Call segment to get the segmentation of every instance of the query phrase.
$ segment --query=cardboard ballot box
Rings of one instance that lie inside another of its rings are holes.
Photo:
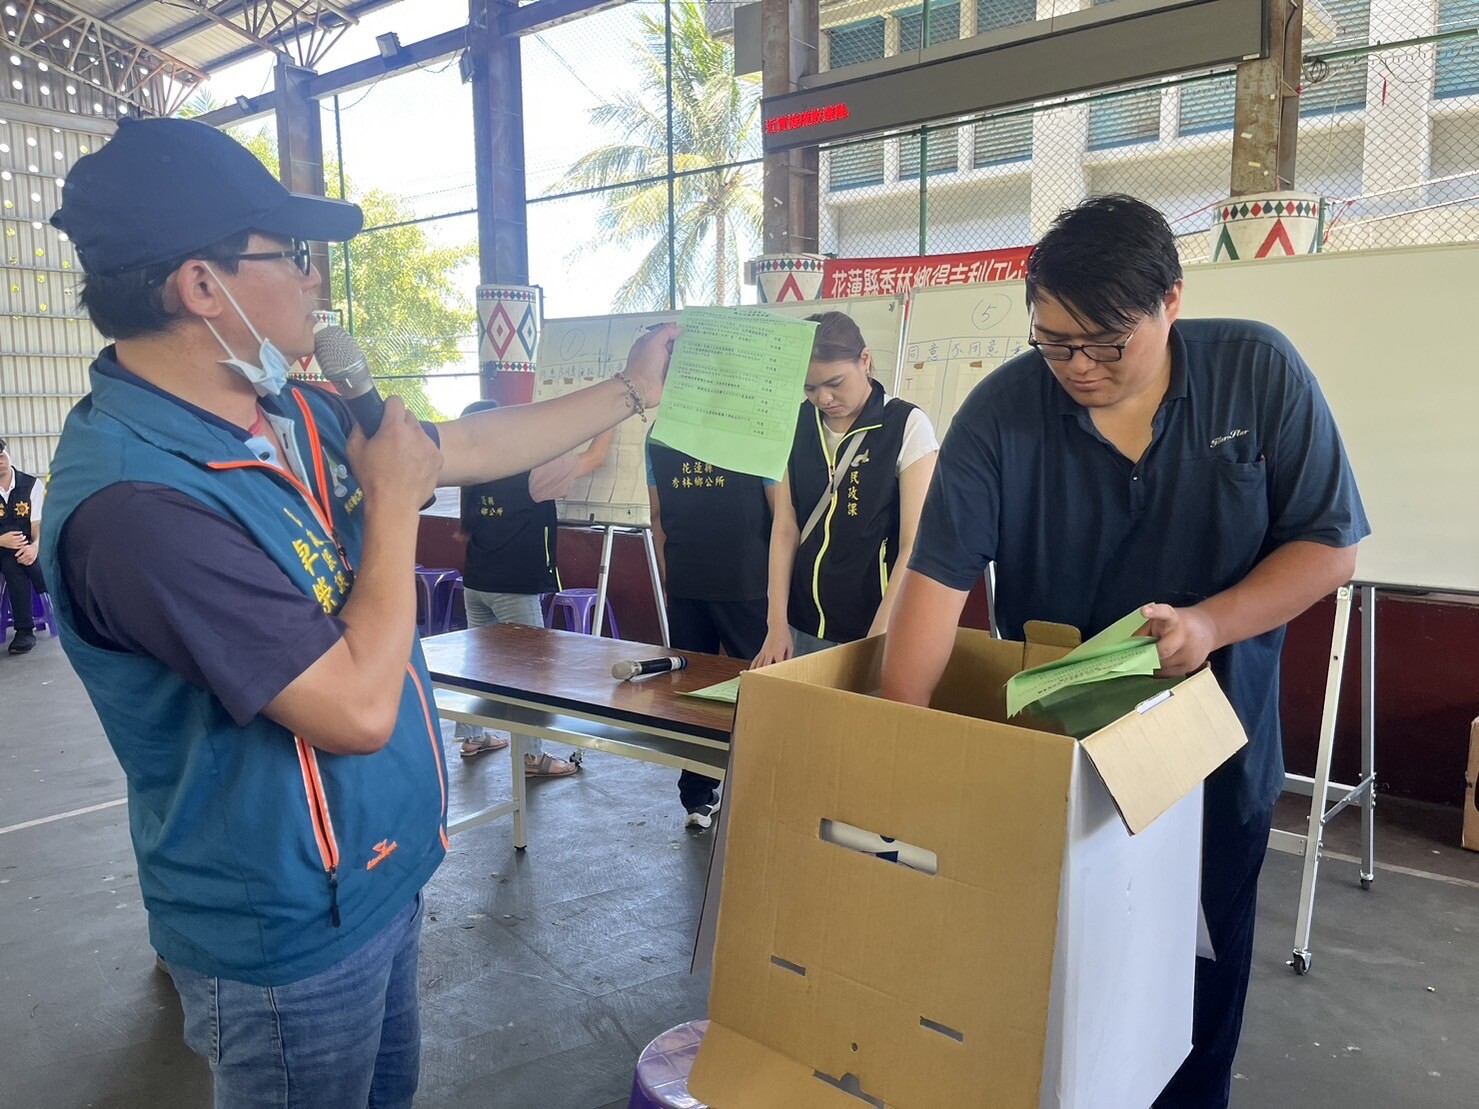
[[[693,1095],[716,1109],[985,1109],[1145,1109],[1189,1051],[1199,897],[1202,780],[1247,741],[1213,676],[1206,670],[1081,741],[1005,722],[1004,683],[1013,673],[1064,654],[1064,640],[1015,644],[963,629],[930,710],[878,699],[883,640],[855,643],[743,675],[725,803],[728,835],[706,1037],[689,1082]],[[823,821],[902,840],[913,859],[934,857],[934,874],[824,840]]]

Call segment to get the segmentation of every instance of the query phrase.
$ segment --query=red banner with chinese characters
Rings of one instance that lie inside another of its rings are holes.
[[[889,296],[915,288],[1015,280],[1023,279],[1032,246],[925,257],[829,259],[824,263],[822,299],[838,299],[862,296]]]

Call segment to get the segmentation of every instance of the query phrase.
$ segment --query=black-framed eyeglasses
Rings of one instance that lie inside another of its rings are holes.
[[[1101,363],[1109,363],[1121,360],[1124,350],[1144,323],[1144,318],[1120,343],[1069,344],[1040,342],[1034,337],[1028,337],[1028,344],[1035,349],[1046,359],[1053,361],[1069,361],[1075,352],[1082,351],[1086,357],[1093,361]]]
[[[292,248],[278,251],[248,253],[210,257],[206,261],[231,262],[262,260],[266,261],[290,259],[304,276],[310,275],[312,264],[309,242],[302,240],[294,239]],[[193,255],[148,267],[144,272],[149,286],[154,289],[160,286]]]
[[[291,259],[302,274],[306,276],[310,273],[312,264],[308,242],[294,238],[292,248],[287,250],[237,254],[221,260],[242,261],[265,261]]]

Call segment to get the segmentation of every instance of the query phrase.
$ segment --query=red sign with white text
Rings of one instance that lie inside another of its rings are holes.
[[[862,296],[888,296],[916,288],[1015,280],[1023,279],[1032,247],[1023,247],[922,257],[828,259],[824,264],[822,299],[838,299]]]

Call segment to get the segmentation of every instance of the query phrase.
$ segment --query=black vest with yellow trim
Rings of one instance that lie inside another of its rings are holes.
[[[651,440],[648,446],[661,514],[668,593],[670,597],[706,601],[752,601],[766,598],[768,581],[768,555],[771,513],[762,478],[728,471]]]
[[[14,480],[14,486],[7,500],[0,501],[0,534],[12,532],[21,532],[29,539],[32,528],[31,509],[31,496],[37,480],[34,476],[12,469]]]
[[[559,590],[557,567],[558,519],[556,501],[535,502],[530,493],[528,472],[462,489],[462,528],[469,538],[464,575],[464,587],[482,592],[518,594],[538,594]]]
[[[817,526],[796,553],[788,605],[790,623],[799,630],[836,643],[865,638],[883,596],[897,557],[900,531],[900,506],[897,464],[913,404],[897,399],[886,399],[882,386],[874,381],[870,399],[833,454],[828,451],[821,412],[808,402],[802,404],[788,469],[792,502],[799,528],[803,528],[830,485],[834,463],[846,451],[854,436],[867,434]]]

